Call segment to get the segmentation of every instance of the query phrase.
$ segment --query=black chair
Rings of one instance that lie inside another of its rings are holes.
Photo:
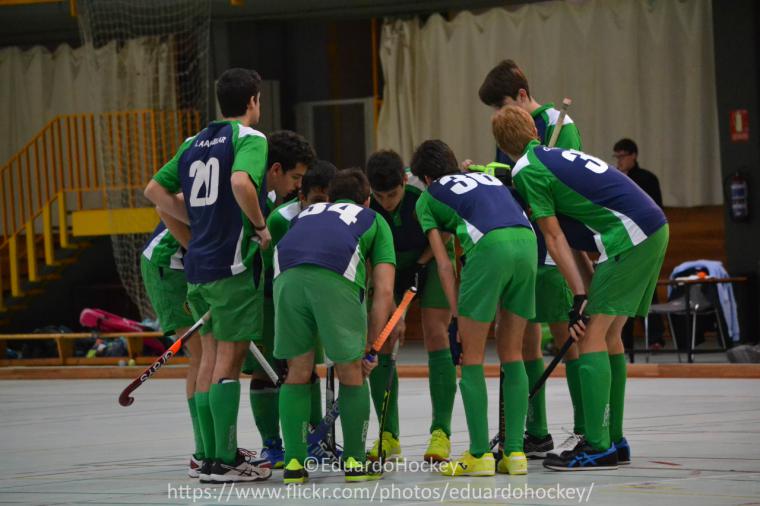
[[[727,344],[725,336],[723,318],[720,306],[717,302],[717,291],[714,297],[707,297],[706,290],[716,291],[715,285],[689,284],[684,287],[689,292],[689,308],[687,312],[685,289],[673,291],[673,298],[666,303],[650,305],[649,314],[666,316],[673,344],[677,352],[679,363],[681,362],[680,348],[677,341],[672,316],[679,316],[691,318],[691,331],[689,352],[693,351],[696,346],[697,322],[697,316],[714,316],[723,349],[727,351]],[[645,347],[649,349],[648,319],[645,318]]]

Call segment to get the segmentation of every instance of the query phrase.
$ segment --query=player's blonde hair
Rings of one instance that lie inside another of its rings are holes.
[[[493,135],[500,149],[507,154],[512,155],[518,155],[522,154],[526,146],[531,140],[538,139],[537,131],[533,119],[529,113],[520,107],[513,105],[506,105],[493,114],[492,119],[492,129]]]

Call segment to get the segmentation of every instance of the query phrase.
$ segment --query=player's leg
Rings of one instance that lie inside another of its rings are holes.
[[[623,435],[623,425],[625,389],[627,378],[627,362],[622,337],[622,330],[628,318],[624,316],[618,316],[608,331],[606,338],[610,362],[611,378],[609,421],[611,442],[615,445],[618,455],[618,464],[630,464],[630,449],[627,441]]]
[[[210,476],[211,480],[216,482],[239,481],[255,481],[266,479],[271,475],[271,471],[249,463],[243,453],[238,451],[237,442],[237,425],[241,388],[239,380],[240,371],[252,338],[256,336],[257,329],[260,329],[262,314],[256,297],[257,293],[248,271],[234,276],[202,285],[205,297],[214,311],[212,321],[217,347],[211,386],[209,390],[209,398],[214,424],[216,451],[216,460]]]
[[[383,458],[395,460],[402,458],[402,453],[399,438],[400,430],[398,404],[398,394],[399,386],[397,368],[391,368],[391,352],[394,344],[389,340],[384,345],[377,357],[378,363],[369,376],[369,386],[372,401],[378,421],[381,417],[383,402],[389,374],[393,374],[393,379],[390,390],[385,424],[383,432]],[[368,460],[378,460],[379,440],[378,438],[374,443],[367,456]]]
[[[566,369],[566,379],[573,408],[573,426],[572,433],[568,434],[560,444],[556,445],[554,449],[549,452],[551,454],[560,455],[565,451],[572,450],[582,442],[585,432],[585,428],[579,366],[580,367],[578,345],[570,347],[564,358]],[[570,337],[567,320],[548,324],[557,350],[561,348]]]
[[[185,347],[189,354],[189,362],[185,384],[189,410],[191,418],[195,443],[195,450],[190,465],[188,473],[191,477],[199,477],[200,472],[200,468],[205,457],[204,446],[195,397],[196,391],[196,381],[202,357],[202,344],[200,338],[194,338],[187,341]],[[187,327],[179,328],[175,331],[177,335],[182,335],[187,331]]]
[[[432,419],[429,431],[431,435],[428,446],[423,459],[434,462],[448,461],[450,455],[451,420],[456,392],[456,368],[453,363],[448,338],[448,326],[451,319],[451,313],[437,273],[437,265],[432,260],[427,268],[427,275],[421,298],[421,320],[424,343],[428,356],[429,373],[428,378],[432,410]]]
[[[526,422],[526,430],[524,440],[524,452],[528,458],[544,458],[547,452],[553,449],[553,440],[548,430],[545,395],[545,388],[541,388],[529,401]],[[542,338],[541,323],[529,322],[524,333],[522,348],[523,361],[528,379],[529,390],[539,379],[544,371],[544,360],[541,346]]]
[[[311,406],[312,373],[314,365],[314,349],[288,360],[288,374],[285,382],[282,386],[279,399],[280,404],[282,432],[284,437],[285,449],[284,461],[289,463],[284,472],[284,483],[303,483],[307,476],[303,466],[308,456],[305,435],[308,431]]]

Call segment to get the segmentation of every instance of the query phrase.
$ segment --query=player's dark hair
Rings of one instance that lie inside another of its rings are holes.
[[[301,192],[304,196],[308,197],[310,191],[315,188],[322,188],[326,190],[337,172],[337,168],[331,163],[325,160],[316,160],[301,179]]]
[[[447,144],[440,140],[428,140],[419,145],[412,156],[411,165],[411,172],[424,182],[425,176],[430,177],[433,181],[445,175],[460,172],[456,158],[454,154]]]
[[[530,91],[527,79],[524,73],[512,59],[502,61],[493,68],[486,76],[478,92],[481,101],[486,105],[493,107],[501,107],[506,96],[516,100],[520,89],[524,89],[530,97]]]
[[[405,172],[403,162],[400,156],[394,150],[381,150],[372,154],[368,159],[366,170],[368,179],[373,190],[382,192],[391,190],[403,184]]]
[[[279,162],[284,172],[294,169],[297,163],[302,163],[308,167],[315,161],[316,155],[310,143],[302,136],[290,130],[280,130],[269,134],[267,138],[268,142],[268,149],[267,168],[271,167],[274,163]]]
[[[260,91],[261,77],[255,70],[239,68],[231,68],[222,73],[217,82],[216,87],[216,93],[221,111],[223,117],[228,118],[243,116],[246,112],[248,103],[252,97],[256,97]]]
[[[612,151],[622,151],[633,154],[638,154],[638,150],[637,145],[632,139],[628,138],[624,138],[615,143]]]
[[[364,172],[359,168],[349,168],[338,171],[331,181],[328,190],[328,196],[331,203],[343,199],[348,199],[362,206],[370,196],[370,187],[369,182]]]

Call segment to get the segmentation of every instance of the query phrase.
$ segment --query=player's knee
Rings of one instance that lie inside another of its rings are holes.
[[[260,378],[252,377],[250,383],[250,390],[252,394],[258,394],[269,393],[277,391],[276,385],[268,378]]]

